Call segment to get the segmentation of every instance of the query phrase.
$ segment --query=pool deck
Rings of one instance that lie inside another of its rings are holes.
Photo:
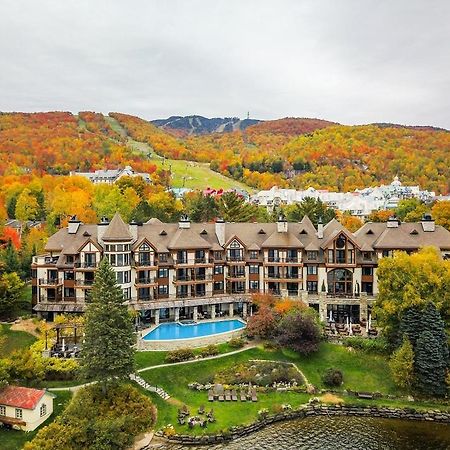
[[[245,324],[245,327],[240,329],[206,336],[183,339],[163,340],[144,340],[143,337],[145,336],[156,328],[161,324],[155,325],[140,331],[137,342],[137,351],[161,351],[174,350],[187,347],[192,348],[202,347],[213,344],[217,344],[226,342],[233,338],[241,335],[246,327],[246,321],[240,317],[233,316],[235,317],[224,317],[220,319],[205,319],[195,322],[197,324],[202,323],[237,320]]]

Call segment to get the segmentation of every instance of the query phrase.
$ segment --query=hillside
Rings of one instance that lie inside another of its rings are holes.
[[[166,131],[179,137],[204,134],[228,132],[239,130],[244,130],[249,126],[259,123],[261,121],[254,119],[240,119],[235,117],[233,118],[206,118],[202,116],[193,115],[191,116],[172,116],[166,119],[158,119],[149,121],[154,125]]]

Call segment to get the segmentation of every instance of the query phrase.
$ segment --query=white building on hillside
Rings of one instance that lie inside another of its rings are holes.
[[[121,169],[117,169],[97,170],[93,172],[70,172],[70,176],[80,176],[84,177],[88,179],[95,184],[103,183],[112,184],[116,182],[121,178],[125,176],[132,177],[142,177],[146,183],[151,183],[151,176],[147,173],[138,173],[133,170],[130,166],[126,166],[125,168]]]
[[[252,202],[271,210],[275,207],[282,205],[290,205],[295,203],[299,203],[308,197],[310,198],[319,199],[330,207],[342,211],[348,211],[353,215],[362,218],[369,216],[371,212],[382,209],[393,209],[397,207],[399,200],[409,198],[417,198],[428,203],[434,199],[435,193],[428,191],[421,191],[419,186],[404,186],[396,176],[391,184],[357,190],[353,192],[334,192],[326,190],[317,190],[311,187],[305,190],[298,191],[293,189],[280,189],[275,186],[268,190],[260,191],[251,198]]]

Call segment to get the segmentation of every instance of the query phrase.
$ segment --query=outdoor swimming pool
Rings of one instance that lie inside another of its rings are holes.
[[[245,328],[245,323],[236,319],[231,319],[229,320],[225,320],[209,322],[204,322],[192,324],[181,324],[177,322],[160,324],[154,329],[145,335],[142,339],[145,341],[156,341],[175,340],[200,338],[213,335],[235,331]]]

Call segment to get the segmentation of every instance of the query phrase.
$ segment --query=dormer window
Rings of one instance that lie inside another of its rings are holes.
[[[368,235],[373,235],[374,234],[372,230],[370,229],[365,233]]]
[[[262,234],[263,235],[267,233],[262,229],[261,228],[258,232],[258,234]]]

